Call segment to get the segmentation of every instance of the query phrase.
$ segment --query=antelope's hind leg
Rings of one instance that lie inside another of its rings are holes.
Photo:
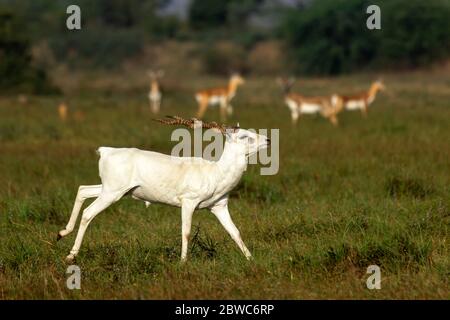
[[[337,126],[339,125],[338,119],[336,115],[332,115],[329,119],[332,125]]]
[[[120,199],[126,192],[115,193],[105,192],[103,191],[98,198],[87,207],[83,212],[77,235],[74,245],[71,250],[69,255],[66,257],[66,261],[69,262],[73,261],[73,260],[78,253],[86,230],[93,218],[112,204]]]
[[[102,189],[102,185],[89,185],[87,186],[80,186],[78,190],[77,194],[73,208],[68,224],[67,223],[66,228],[60,231],[57,236],[57,240],[61,239],[72,232],[74,228],[77,219],[80,211],[83,204],[86,199],[91,198],[98,197],[100,194]]]

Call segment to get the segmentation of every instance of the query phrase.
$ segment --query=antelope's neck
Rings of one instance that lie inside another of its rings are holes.
[[[377,86],[373,84],[370,88],[368,94],[368,100],[373,100],[376,96],[377,93],[379,89]]]
[[[150,88],[151,92],[159,92],[159,85],[157,81],[153,80],[151,82]]]
[[[231,143],[225,141],[225,147],[221,157],[217,163],[218,177],[220,180],[219,184],[222,184],[226,186],[231,190],[238,183],[247,167],[247,159],[245,153],[239,148],[238,148]]]
[[[228,95],[230,96],[234,96],[237,90],[238,85],[236,81],[230,80],[228,87]]]

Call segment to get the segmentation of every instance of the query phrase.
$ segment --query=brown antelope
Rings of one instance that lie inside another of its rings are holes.
[[[149,71],[148,74],[151,80],[150,85],[150,90],[148,96],[152,113],[156,114],[159,113],[161,102],[162,94],[160,90],[159,79],[164,76],[164,71],[160,70],[156,71],[158,72]]]
[[[80,122],[84,120],[85,116],[84,112],[80,110],[74,110],[71,108],[69,108],[65,102],[61,102],[58,106],[58,115],[60,119],[62,122],[66,122],[70,118],[76,121],[76,122]]]
[[[226,115],[231,115],[233,112],[233,108],[230,102],[235,95],[237,90],[238,86],[245,82],[243,78],[238,74],[233,74],[229,80],[228,86],[224,87],[220,87],[201,90],[197,92],[195,96],[198,103],[199,107],[197,114],[197,118],[202,118],[207,108],[211,105],[211,106],[219,104],[220,106],[220,111],[222,120],[226,119]]]
[[[68,116],[68,109],[67,105],[63,102],[59,104],[58,109],[58,114],[61,121],[65,122],[67,120]]]
[[[350,95],[339,95],[339,99],[340,99],[343,105],[346,110],[361,110],[363,116],[367,116],[368,107],[375,99],[378,92],[384,90],[385,86],[381,80],[379,80],[372,83],[368,91],[362,92],[358,94]]]
[[[278,78],[277,80],[283,89],[285,101],[291,112],[292,123],[296,124],[300,115],[303,114],[312,114],[319,113],[330,121],[334,126],[338,125],[337,115],[342,109],[342,103],[338,96],[334,95],[330,97],[326,96],[307,97],[297,93],[292,93],[291,89],[295,81],[295,78],[286,79]]]
[[[26,104],[28,103],[28,99],[27,95],[23,94],[19,94],[18,98],[18,102],[22,104]]]

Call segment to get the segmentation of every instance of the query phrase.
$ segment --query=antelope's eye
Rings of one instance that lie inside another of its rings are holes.
[[[248,135],[244,135],[240,137],[238,138],[242,140],[249,138],[248,137]]]

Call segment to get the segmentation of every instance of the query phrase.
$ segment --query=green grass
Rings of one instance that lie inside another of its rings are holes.
[[[82,270],[81,291],[67,290],[64,259],[73,244],[75,233],[57,243],[55,234],[67,224],[78,185],[99,183],[96,149],[100,145],[137,147],[168,153],[175,143],[170,141],[171,128],[153,122],[149,113],[144,86],[116,93],[112,88],[77,92],[68,97],[68,105],[84,112],[85,120],[60,123],[56,111],[59,97],[31,97],[28,104],[20,105],[13,96],[0,99],[0,299],[115,299],[120,298],[143,299],[215,299],[266,298],[273,299],[360,298],[364,299],[449,298],[450,147],[450,78],[441,72],[389,75],[385,80],[388,90],[377,99],[364,120],[358,112],[341,113],[339,127],[335,128],[322,118],[304,116],[296,127],[291,126],[289,113],[282,101],[280,92],[272,79],[249,79],[234,101],[235,113],[233,120],[248,128],[280,128],[280,172],[274,176],[259,176],[259,166],[252,166],[231,196],[230,208],[233,218],[255,259],[248,263],[215,218],[206,210],[195,212],[188,264],[179,264],[181,242],[180,209],[156,204],[146,209],[144,204],[128,198],[121,200],[96,217],[88,229],[76,263]],[[308,94],[355,90],[367,87],[370,77],[361,75],[334,79],[303,79],[294,89]],[[176,90],[169,87],[162,106],[162,114],[193,115],[196,109],[191,93],[203,83],[195,80]],[[382,273],[382,290],[366,289],[367,267],[372,264],[380,265]],[[207,111],[207,120],[218,120],[219,113],[217,109]]]

